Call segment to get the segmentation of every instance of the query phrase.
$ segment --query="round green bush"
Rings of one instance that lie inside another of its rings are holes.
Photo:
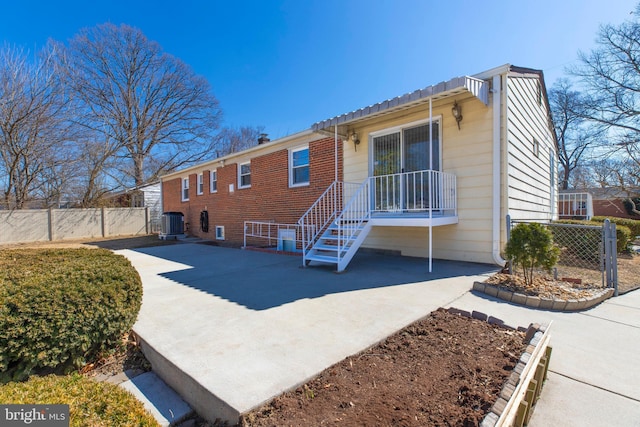
[[[4,404],[69,404],[70,426],[158,426],[156,420],[145,409],[141,402],[128,392],[113,384],[99,382],[83,377],[79,373],[66,376],[59,376],[51,375],[43,377],[34,376],[24,382],[12,382],[0,386],[0,401]]]
[[[513,263],[514,267],[521,267],[526,284],[533,283],[534,270],[537,268],[543,268],[548,271],[558,262],[560,250],[553,244],[553,235],[544,224],[536,223],[519,223],[511,231],[509,240],[505,248],[505,254]]]
[[[124,333],[131,329],[140,309],[142,293],[142,285],[138,274],[126,258],[103,249],[53,249],[49,250],[0,250],[0,383],[15,380],[21,380],[33,373],[45,370],[67,372],[84,364],[87,359],[93,358],[118,346]]]

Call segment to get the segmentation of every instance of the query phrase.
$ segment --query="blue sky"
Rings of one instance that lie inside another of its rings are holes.
[[[82,28],[106,22],[125,23],[139,28],[168,52],[178,57],[208,79],[223,111],[225,126],[262,125],[273,139],[306,129],[313,123],[454,77],[472,74],[507,63],[544,70],[548,88],[565,73],[565,67],[576,62],[577,52],[591,50],[600,24],[611,23],[618,24],[630,18],[636,2],[626,0],[538,0],[534,1],[492,0],[483,1],[375,0],[321,0],[251,1],[157,0],[153,1],[121,0],[86,1],[22,0],[3,3],[0,15],[0,39],[35,51],[50,38],[65,42]]]

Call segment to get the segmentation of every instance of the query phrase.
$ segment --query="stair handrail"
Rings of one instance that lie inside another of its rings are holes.
[[[306,262],[306,256],[310,249],[317,240],[319,235],[323,232],[336,216],[339,211],[339,207],[342,203],[343,182],[339,181],[334,181],[299,219],[298,222],[301,232],[301,241],[303,257],[303,266]]]
[[[371,216],[370,191],[370,178],[367,178],[354,193],[350,198],[334,222],[337,227],[337,258],[338,264],[347,254],[342,250],[354,236],[359,232],[361,227],[364,222],[369,220]],[[345,221],[349,225],[345,228]]]

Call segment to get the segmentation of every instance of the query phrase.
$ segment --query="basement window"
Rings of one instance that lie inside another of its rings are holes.
[[[216,240],[225,240],[225,230],[224,226],[216,226],[216,230],[215,228],[216,234]]]

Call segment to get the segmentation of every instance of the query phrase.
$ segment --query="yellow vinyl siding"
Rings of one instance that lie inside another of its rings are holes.
[[[552,206],[555,202],[550,199],[550,150],[554,150],[554,142],[548,120],[548,114],[545,102],[539,103],[537,94],[539,82],[537,78],[511,77],[508,80],[508,153],[507,157],[508,167],[508,206],[510,215],[515,219],[535,219],[542,220],[551,219]],[[535,154],[534,139],[538,142],[538,155]]]
[[[442,171],[457,175],[458,224],[433,228],[433,253],[435,258],[491,263],[492,156],[492,110],[472,95],[454,97],[462,109],[463,118],[460,131],[451,113],[454,98],[433,102],[433,117],[440,119],[441,129]],[[344,147],[344,171],[345,181],[362,182],[369,176],[370,146],[370,133],[430,118],[428,106],[424,105],[380,118],[369,120],[349,130],[358,132],[361,143],[355,152],[352,142],[346,141]],[[374,227],[364,243],[364,247],[397,251],[406,256],[428,257],[428,227]]]

